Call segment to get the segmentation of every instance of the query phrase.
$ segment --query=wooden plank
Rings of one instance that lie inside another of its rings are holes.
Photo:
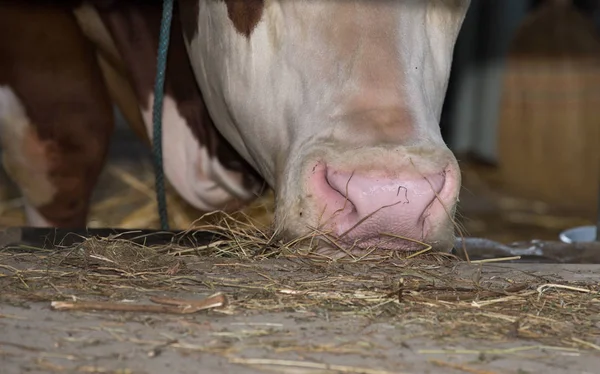
[[[32,247],[48,249],[57,249],[72,246],[83,242],[87,239],[92,237],[111,238],[131,241],[135,243],[151,246],[175,243],[182,246],[199,246],[206,245],[222,237],[216,234],[203,231],[164,231],[145,229],[125,229],[103,228],[69,229],[25,227],[11,227],[0,230],[0,249],[8,247]]]

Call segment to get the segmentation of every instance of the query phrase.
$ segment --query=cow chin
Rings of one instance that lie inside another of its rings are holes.
[[[318,149],[316,147],[296,164],[289,164],[284,179],[280,182],[276,199],[275,224],[281,235],[290,240],[305,237],[318,245],[318,250],[360,253],[386,250],[411,252],[432,247],[438,251],[450,251],[454,241],[454,215],[461,183],[457,160],[446,146],[429,147],[418,146],[410,147],[337,149],[332,145]]]

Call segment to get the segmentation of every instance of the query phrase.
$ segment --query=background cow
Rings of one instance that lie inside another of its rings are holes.
[[[8,173],[19,186],[25,198],[28,223],[35,226],[81,227],[85,225],[90,203],[90,197],[103,164],[114,124],[112,102],[116,103],[137,133],[144,137],[151,137],[151,109],[162,2],[129,2],[95,6],[85,3],[76,6],[33,1],[0,3],[0,91],[0,138],[3,150],[3,163]],[[174,20],[166,77],[164,119],[164,153],[165,172],[170,182],[187,201],[202,210],[235,208],[240,204],[235,200],[246,201],[256,196],[262,185],[255,173],[220,136],[209,117],[189,64],[176,13]]]

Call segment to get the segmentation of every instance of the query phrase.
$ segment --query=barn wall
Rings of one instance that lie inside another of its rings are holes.
[[[492,162],[497,162],[496,132],[505,56],[515,31],[531,6],[530,2],[522,0],[472,0],[471,7],[468,13],[456,47],[450,87],[448,93],[448,125],[450,129],[448,135],[449,146],[456,152],[472,152]]]
[[[505,60],[509,46],[517,28],[532,7],[541,0],[473,0],[455,49],[454,63],[445,109],[445,121],[448,145],[456,152],[471,152],[482,158],[494,163],[498,162],[497,135],[501,89],[505,68]],[[596,23],[600,30],[600,10],[597,0],[576,0],[575,5],[587,12],[592,12]]]

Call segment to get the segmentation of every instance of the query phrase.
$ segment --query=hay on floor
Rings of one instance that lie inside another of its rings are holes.
[[[259,230],[230,217],[218,224],[207,225],[207,229],[231,234],[220,242],[194,248],[180,248],[175,245],[152,248],[116,239],[89,239],[77,246],[56,251],[29,248],[28,252],[6,250],[0,251],[0,302],[40,301],[62,305],[67,301],[70,309],[92,305],[99,312],[112,313],[123,308],[123,300],[136,300],[135,307],[130,312],[154,312],[156,308],[143,303],[146,299],[180,294],[207,295],[222,294],[221,307],[208,311],[199,308],[198,312],[235,314],[247,311],[274,312],[297,310],[388,320],[431,338],[452,343],[464,338],[484,339],[488,342],[504,342],[523,339],[566,350],[599,350],[594,342],[598,337],[600,287],[596,284],[576,283],[518,272],[503,277],[496,271],[488,274],[481,266],[468,274],[457,270],[460,262],[452,257],[426,253],[418,256],[389,258],[382,260],[319,261],[310,251],[287,251],[295,244],[272,241]],[[186,301],[191,305],[200,301]]]

